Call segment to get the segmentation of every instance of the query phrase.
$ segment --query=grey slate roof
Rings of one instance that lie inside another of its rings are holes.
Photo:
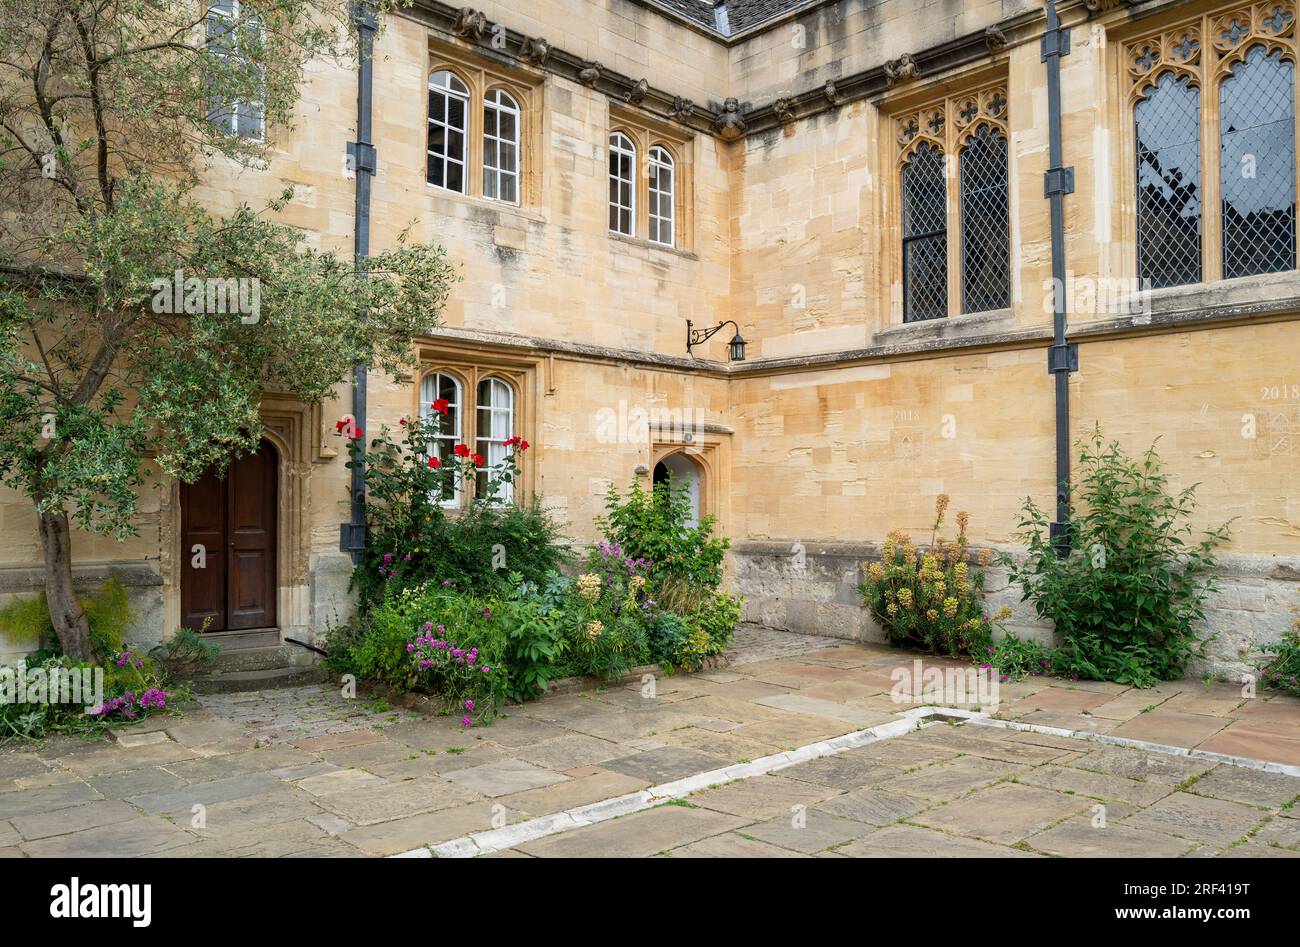
[[[809,0],[716,0],[650,0],[651,4],[674,11],[711,30],[725,36],[729,36],[783,13],[806,4]]]

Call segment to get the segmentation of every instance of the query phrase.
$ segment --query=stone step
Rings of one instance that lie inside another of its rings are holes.
[[[195,679],[191,684],[197,693],[219,693],[238,692],[290,687],[323,682],[328,677],[324,668],[307,666],[282,666],[270,668],[222,672]]]
[[[299,655],[290,653],[289,647],[277,644],[271,647],[241,648],[222,652],[217,658],[213,669],[214,673],[261,670],[292,666]]]
[[[206,635],[206,639],[218,645],[223,652],[274,647],[281,645],[280,630],[275,628],[235,631],[211,632]]]

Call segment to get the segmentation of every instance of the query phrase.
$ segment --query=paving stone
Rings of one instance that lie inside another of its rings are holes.
[[[597,709],[585,716],[577,717],[564,721],[563,725],[571,730],[608,740],[620,742],[667,733],[673,730],[692,725],[697,719],[696,715],[670,710],[659,709],[635,713],[625,711],[612,713]]]
[[[195,841],[192,835],[160,818],[154,817],[126,819],[64,835],[23,843],[21,847],[26,854],[33,857],[124,858],[172,850]]]
[[[516,752],[517,757],[536,765],[559,771],[600,763],[626,754],[624,749],[617,743],[583,734],[569,734],[552,739],[548,739],[529,746],[519,748]]]
[[[1094,827],[1091,817],[1086,814],[1026,838],[1026,843],[1035,850],[1062,857],[1080,857],[1127,858],[1150,857],[1170,858],[1183,856],[1197,844],[1191,840],[1177,838],[1166,833],[1146,830],[1108,819],[1105,828]]]
[[[333,795],[371,788],[376,784],[385,784],[385,780],[374,774],[357,769],[337,769],[329,772],[304,778],[296,782],[298,788],[317,797]]]
[[[711,810],[673,805],[659,807],[526,843],[517,847],[524,853],[542,857],[646,857],[683,846],[704,838],[732,831],[745,824],[745,820]]]
[[[1078,715],[1083,711],[1102,706],[1113,699],[1112,695],[1100,694],[1085,690],[1075,690],[1052,686],[1025,698],[1008,703],[1003,709],[1005,713],[1011,716],[1018,717],[1037,711],[1071,715]]]
[[[681,702],[677,707],[679,711],[699,714],[701,719],[713,720],[718,719],[740,724],[745,724],[783,719],[788,716],[787,712],[761,705],[747,699],[737,699],[715,695],[708,695]]]
[[[62,770],[51,770],[44,773],[26,777],[20,777],[12,780],[12,788],[18,790],[27,790],[45,788],[80,781],[82,778],[73,773]]]
[[[49,771],[50,767],[36,754],[28,753],[0,753],[0,780],[6,780],[43,774]]]
[[[594,773],[544,787],[497,797],[496,802],[527,817],[547,815],[621,796],[647,788],[650,784],[647,780],[601,769]]]
[[[1018,765],[975,757],[963,757],[946,762],[936,764],[881,782],[879,787],[895,792],[900,792],[937,802],[948,800],[978,788],[986,786],[1021,770]]]
[[[10,819],[16,816],[48,812],[102,799],[102,795],[84,782],[76,782],[57,785],[45,788],[0,794],[0,819]]]
[[[1260,697],[1247,700],[1231,715],[1243,723],[1258,722],[1273,722],[1300,726],[1300,699],[1283,695],[1269,697],[1262,695]]]
[[[232,776],[271,771],[291,766],[311,764],[318,762],[313,754],[288,745],[278,745],[246,750],[221,756],[192,759],[166,764],[164,768],[169,772],[190,782],[203,782]]]
[[[1300,819],[1274,818],[1254,835],[1254,840],[1262,844],[1274,844],[1289,848],[1295,848],[1300,847]]]
[[[1091,708],[1091,714],[1095,716],[1122,721],[1133,718],[1146,711],[1160,707],[1174,695],[1156,694],[1147,689],[1131,689],[1098,706]]]
[[[811,857],[802,853],[772,845],[768,843],[745,837],[737,833],[727,833],[711,837],[672,850],[667,854],[676,858],[802,858]]]
[[[861,788],[826,800],[817,804],[815,808],[846,818],[876,826],[885,826],[913,816],[926,808],[929,803],[914,796],[877,789]]]
[[[154,744],[169,743],[170,739],[164,731],[159,730],[155,731],[135,732],[128,730],[119,730],[109,729],[109,736],[115,743],[125,749],[129,749]]]
[[[438,778],[408,780],[395,783],[385,781],[346,793],[320,797],[316,801],[319,806],[359,826],[365,826],[426,812],[449,808],[461,804],[483,800],[478,793]]]
[[[905,770],[954,759],[958,756],[958,751],[946,747],[918,742],[914,733],[903,736],[882,740],[861,747],[846,751],[844,755],[873,760]]]
[[[1300,795],[1300,778],[1276,773],[1269,773],[1237,766],[1220,766],[1190,787],[1195,794],[1268,808],[1277,808],[1286,804],[1295,802]]]
[[[788,778],[783,775],[762,775],[736,781],[694,793],[689,798],[690,803],[706,808],[754,820],[763,820],[790,813],[793,806],[810,806],[837,794],[838,790]]]
[[[783,710],[842,721],[851,724],[857,729],[864,729],[891,720],[891,715],[873,712],[828,700],[812,697],[799,693],[755,699],[754,703]]]
[[[1255,719],[1236,722],[1221,730],[1199,745],[1199,749],[1236,756],[1300,766],[1300,741],[1296,723],[1280,723]]]
[[[693,727],[689,727],[666,734],[661,738],[665,745],[691,749],[726,759],[728,762],[753,761],[773,754],[777,748],[730,732],[724,733],[711,732]]]
[[[219,838],[233,835],[250,829],[264,827],[271,832],[279,832],[282,826],[322,815],[322,810],[308,797],[288,786],[282,785],[272,791],[213,804],[201,812],[202,820],[197,825],[198,814],[185,813],[177,819],[177,824],[188,828],[202,839]]]
[[[207,857],[255,858],[326,857],[360,857],[358,850],[337,838],[329,835],[316,825],[303,820],[277,827],[273,833],[261,828],[253,828],[201,840],[193,845],[170,853],[176,855]],[[160,856],[170,854],[163,851]]]
[[[779,770],[781,775],[789,778],[840,789],[852,789],[874,785],[900,775],[901,769],[870,758],[841,753],[815,759]]]
[[[569,778],[561,774],[518,759],[508,759],[447,773],[445,778],[490,798],[524,791],[565,781]]]
[[[86,781],[107,799],[122,799],[147,793],[172,788],[178,788],[187,784],[186,780],[161,767],[149,767],[144,769],[127,771],[107,776],[89,777]]]
[[[373,730],[367,729],[351,729],[342,732],[309,738],[294,742],[295,746],[305,750],[318,751],[356,746],[364,744],[382,741],[386,739],[384,735]]]
[[[1151,712],[1134,717],[1110,731],[1112,735],[1171,746],[1195,747],[1232,722],[1228,718],[1181,712],[1169,709],[1175,697],[1171,701]]]
[[[1234,846],[1221,853],[1218,857],[1225,858],[1300,858],[1300,851],[1297,851],[1252,843]]]
[[[790,749],[851,732],[858,728],[847,722],[821,717],[790,713],[781,718],[747,725],[733,732],[737,736],[773,746],[782,749]]]
[[[722,768],[729,765],[729,761],[723,758],[683,748],[666,746],[661,748],[638,753],[604,762],[602,766],[607,769],[648,780],[651,785],[657,785],[692,775]]]
[[[1102,800],[1127,802],[1140,806],[1149,805],[1174,791],[1173,785],[1155,780],[1142,781],[1064,766],[1048,765],[1029,770],[1018,778],[1021,783]]]
[[[858,858],[949,858],[964,857],[987,858],[1015,858],[1042,857],[1011,848],[966,838],[957,837],[920,827],[896,825],[881,829],[837,849],[841,855]]]
[[[1012,845],[1056,822],[1075,814],[1091,804],[1087,799],[1016,783],[1003,783],[976,792],[943,806],[932,808],[910,819],[916,824],[1005,845]]]
[[[172,742],[132,748],[110,746],[88,752],[60,757],[59,762],[69,770],[81,776],[102,775],[191,759],[198,755],[195,750]]]
[[[751,678],[747,678],[736,682],[717,685],[712,691],[711,696],[715,696],[724,700],[749,702],[757,698],[772,696],[792,692],[791,687],[759,681]]]
[[[341,839],[368,855],[387,856],[489,830],[495,826],[519,821],[521,814],[485,800],[361,827],[349,828],[340,834]]]
[[[27,840],[34,840],[66,834],[117,822],[135,819],[140,814],[124,802],[116,800],[105,800],[48,812],[15,816],[12,821],[13,828]]]
[[[1179,791],[1124,820],[1126,825],[1158,831],[1223,847],[1245,836],[1263,821],[1264,815],[1260,810],[1234,802],[1197,796]]]
[[[796,814],[788,813],[743,829],[742,834],[785,848],[810,854],[830,848],[861,837],[871,831],[870,827],[863,823],[847,819],[816,809],[806,809]]]
[[[11,822],[5,820],[0,822],[0,847],[7,847],[16,845],[21,839],[18,832],[13,826]]]
[[[1104,747],[1090,752],[1069,764],[1074,767],[1119,776],[1137,779],[1150,779],[1175,784],[1212,769],[1216,764],[1210,761],[1115,747]]]
[[[511,749],[533,745],[549,739],[565,736],[569,732],[562,727],[519,715],[513,715],[508,718],[495,720],[485,732],[492,742]]]
[[[1012,742],[1000,738],[1001,731],[982,728],[972,725],[940,725],[927,728],[915,734],[914,741],[919,744],[935,744],[961,753],[1014,763],[1042,764],[1060,757],[1062,753],[1058,749],[1032,744]]]
[[[230,777],[131,797],[126,801],[148,813],[183,815],[188,816],[195,804],[209,807],[232,799],[260,794],[277,788],[280,784],[275,778],[263,773],[257,773]]]

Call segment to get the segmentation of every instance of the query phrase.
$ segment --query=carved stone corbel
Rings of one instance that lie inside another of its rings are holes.
[[[649,88],[648,80],[645,78],[640,78],[623,96],[625,102],[638,105],[644,100]]]
[[[536,66],[543,66],[550,52],[549,42],[543,37],[531,37],[524,41],[521,51],[521,59]]]
[[[792,100],[787,98],[779,98],[773,104],[773,111],[777,118],[783,125],[787,125],[795,121],[795,115],[793,109],[794,104]]]
[[[723,104],[723,108],[714,118],[711,124],[711,130],[727,141],[732,141],[744,136],[746,128],[746,123],[739,110],[739,104],[737,98],[727,98]]]
[[[674,98],[669,114],[671,118],[681,121],[688,119],[694,114],[695,106],[691,101],[683,97],[679,96]]]
[[[485,14],[470,7],[462,7],[459,12],[453,26],[453,31],[455,35],[472,40],[478,40],[487,32],[488,22]]]
[[[905,54],[896,59],[886,62],[883,69],[886,80],[887,87],[891,87],[900,82],[919,78],[919,69],[915,60],[910,54]]]
[[[583,67],[578,73],[578,79],[584,85],[591,87],[598,81],[601,75],[602,67],[597,61],[585,62]]]

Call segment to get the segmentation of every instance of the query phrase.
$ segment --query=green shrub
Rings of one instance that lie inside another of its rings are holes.
[[[366,447],[361,437],[350,441],[350,468],[363,459],[367,465],[367,544],[352,575],[351,587],[358,592],[361,612],[383,599],[388,587],[406,588],[447,581],[475,594],[502,595],[509,593],[508,572],[516,572],[528,581],[540,582],[567,562],[568,551],[560,542],[560,526],[535,502],[525,507],[499,499],[504,486],[518,477],[518,462],[528,443],[518,440],[504,460],[488,470],[483,495],[460,510],[449,511],[442,503],[458,489],[467,490],[477,477],[474,456],[449,455],[445,463],[430,467],[441,416],[432,421],[402,423],[397,441],[385,430]]]
[[[220,647],[201,633],[189,628],[180,628],[169,639],[151,649],[150,656],[158,665],[163,679],[168,682],[191,678],[212,668],[215,664],[220,653]]]
[[[1259,665],[1259,678],[1262,685],[1267,688],[1276,689],[1300,697],[1300,615],[1298,615],[1289,629],[1283,633],[1279,642],[1263,649],[1266,655],[1273,656]]]
[[[1038,676],[1051,673],[1051,660],[1037,641],[1021,639],[1013,633],[1007,632],[996,641],[987,643],[981,653],[977,652],[974,659],[984,668],[991,668],[997,671],[1002,682],[1017,681],[1031,675]]]
[[[598,520],[608,544],[620,547],[623,556],[635,560],[646,560],[653,566],[656,582],[671,577],[680,578],[692,584],[715,588],[722,582],[722,562],[730,543],[727,538],[713,536],[715,518],[709,515],[700,517],[697,524],[691,526],[692,508],[689,483],[670,477],[646,491],[639,480],[633,480],[624,499],[612,485],[607,494],[605,515]]]
[[[86,614],[89,627],[92,655],[101,660],[122,650],[125,635],[134,619],[128,592],[116,577],[111,577],[103,583],[95,594],[80,599],[80,603]],[[49,614],[45,593],[42,591],[31,597],[16,597],[0,609],[0,629],[18,641],[36,648],[49,644],[53,653],[57,653],[57,640]]]
[[[972,654],[989,639],[991,621],[984,616],[981,598],[988,553],[982,554],[977,568],[972,569],[967,544],[968,513],[958,512],[958,536],[951,543],[939,535],[950,500],[946,494],[936,498],[936,512],[929,548],[919,549],[908,535],[895,529],[884,540],[882,561],[864,565],[864,575],[858,589],[871,613],[884,630],[891,644],[955,656]],[[994,621],[1007,617],[1007,612],[999,612]]]
[[[1029,551],[1023,563],[1007,556],[1005,565],[1040,618],[1051,619],[1062,642],[1051,657],[1056,674],[1142,686],[1181,677],[1191,656],[1203,653],[1208,640],[1197,640],[1196,624],[1203,619],[1204,598],[1214,586],[1215,547],[1228,539],[1227,524],[1207,530],[1195,539],[1189,522],[1196,508],[1195,484],[1173,494],[1154,444],[1138,461],[1129,457],[1117,442],[1105,443],[1098,428],[1088,442],[1082,442],[1076,492],[1083,503],[1070,499],[1071,554],[1060,558],[1049,539],[1049,515],[1026,498],[1019,526]]]

